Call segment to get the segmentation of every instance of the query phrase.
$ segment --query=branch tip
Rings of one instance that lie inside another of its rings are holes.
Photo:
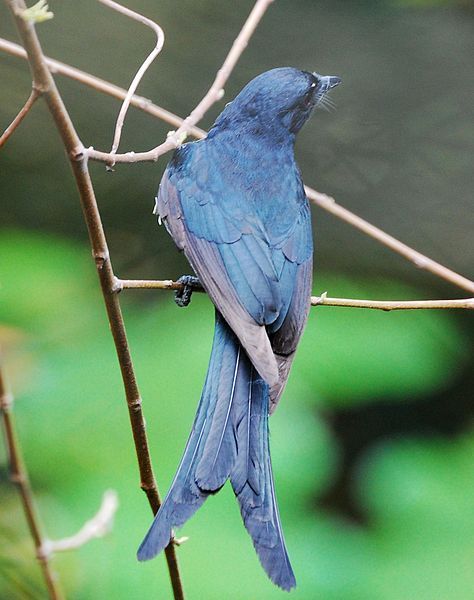
[[[84,524],[82,528],[77,533],[72,536],[58,540],[46,540],[43,545],[42,550],[48,557],[53,553],[67,551],[76,549],[84,545],[93,539],[103,537],[110,532],[113,526],[114,518],[119,504],[117,491],[110,489],[104,492],[100,508],[94,516]]]
[[[149,27],[155,32],[156,38],[156,42],[154,47],[136,73],[130,85],[118,115],[115,128],[114,136],[110,153],[115,154],[118,149],[120,142],[121,134],[126,114],[130,105],[133,96],[143,76],[156,57],[161,51],[163,47],[165,38],[163,29],[157,23],[146,17],[112,0],[98,0],[103,4],[133,20],[137,21]]]
[[[171,543],[178,547],[180,546],[189,540],[189,536],[183,536],[178,538],[174,537],[171,539]]]

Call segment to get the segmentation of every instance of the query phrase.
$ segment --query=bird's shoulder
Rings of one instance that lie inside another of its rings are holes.
[[[172,196],[179,199],[179,208],[190,232],[196,236],[218,244],[235,242],[247,234],[258,237],[272,247],[294,246],[296,240],[300,245],[307,245],[308,235],[300,230],[309,228],[309,210],[299,169],[291,156],[281,152],[273,152],[253,146],[249,146],[248,142],[231,140],[227,143],[218,143],[214,140],[205,140],[184,145],[176,151],[167,168],[158,196],[157,211],[165,219],[169,213],[169,189],[173,189]],[[289,250],[290,258],[299,262],[307,258],[308,250],[304,251],[302,257],[295,257],[294,250]]]

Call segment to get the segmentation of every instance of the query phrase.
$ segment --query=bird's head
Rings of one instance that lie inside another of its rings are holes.
[[[245,86],[232,102],[228,104],[215,123],[217,129],[226,129],[234,127],[244,128],[252,132],[263,136],[289,134],[291,138],[298,132],[309,117],[315,107],[325,102],[324,98],[327,93],[342,81],[338,76],[325,76],[288,67],[273,69],[263,73],[252,80]]]

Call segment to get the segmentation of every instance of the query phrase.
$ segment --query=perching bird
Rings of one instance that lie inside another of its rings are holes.
[[[296,585],[286,549],[275,494],[269,446],[268,416],[276,407],[287,380],[294,354],[308,316],[312,277],[312,238],[309,206],[294,155],[295,136],[328,91],[341,82],[338,77],[324,76],[291,68],[277,68],[264,73],[252,80],[223,111],[204,140],[183,145],[176,150],[162,178],[155,209],[179,248],[183,251],[216,308],[215,334],[206,380],[190,436],[171,487],[138,551],[139,560],[149,560],[166,547],[172,537],[172,528],[182,526],[211,494],[216,493],[229,478],[239,504],[242,517],[263,567],[272,581],[287,591]]]

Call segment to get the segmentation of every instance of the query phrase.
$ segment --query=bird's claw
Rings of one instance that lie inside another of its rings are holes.
[[[180,307],[185,307],[189,305],[193,291],[203,288],[202,287],[199,280],[196,276],[184,275],[178,279],[178,283],[182,284],[183,288],[175,291],[175,303]]]

